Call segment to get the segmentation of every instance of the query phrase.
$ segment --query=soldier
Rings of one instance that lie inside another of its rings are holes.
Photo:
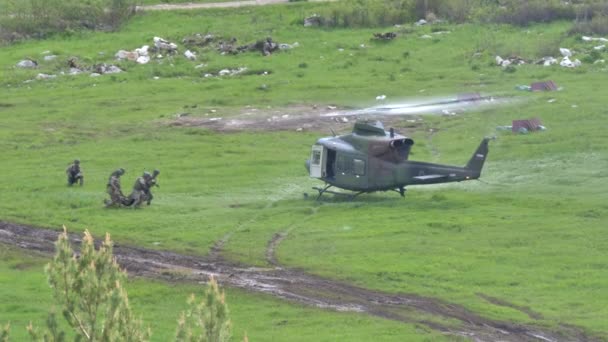
[[[113,205],[117,205],[119,206],[123,204],[126,199],[124,195],[121,190],[120,178],[125,172],[124,168],[120,168],[111,173],[107,185],[107,191],[110,196],[110,200],[103,200],[107,208]]]
[[[139,207],[145,199],[146,195],[147,181],[152,177],[149,172],[145,171],[142,176],[137,178],[132,191],[124,205],[135,207]]]
[[[80,162],[77,158],[66,170],[67,179],[68,183],[68,186],[71,186],[77,182],[78,182],[81,187],[83,184],[84,178],[82,170],[80,168]]]
[[[160,174],[159,170],[155,169],[153,172],[152,176],[147,179],[146,182],[145,194],[146,196],[145,198],[147,202],[147,205],[150,205],[153,198],[153,196],[150,190],[152,186],[159,186],[156,181],[156,177]]]

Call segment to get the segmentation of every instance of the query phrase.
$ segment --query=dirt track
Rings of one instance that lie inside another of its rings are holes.
[[[273,252],[287,235],[278,232],[268,244],[267,258],[275,266],[271,268],[256,268],[233,264],[221,258],[222,243],[216,244],[213,260],[209,258],[188,256],[166,251],[159,251],[117,244],[114,249],[115,256],[123,268],[133,275],[175,282],[204,282],[214,275],[222,285],[266,294],[301,304],[337,311],[353,311],[402,322],[411,323],[449,335],[460,336],[477,341],[600,341],[599,338],[588,336],[582,329],[568,325],[561,325],[555,330],[540,326],[525,325],[493,320],[482,317],[459,305],[412,294],[392,294],[371,290],[281,267]],[[51,254],[59,232],[4,222],[0,222],[0,243],[15,246],[26,250]],[[495,304],[516,308],[520,308],[503,300],[485,296]],[[71,239],[75,245],[80,242],[80,236],[70,234]],[[526,307],[521,310],[529,315],[533,311]]]
[[[209,3],[184,3],[168,4],[146,5],[136,7],[136,11],[146,11],[169,10],[189,10],[211,8],[230,8],[248,6],[256,6],[289,3],[289,0],[245,0],[243,1],[233,1]],[[314,1],[332,1],[330,0],[311,0]]]

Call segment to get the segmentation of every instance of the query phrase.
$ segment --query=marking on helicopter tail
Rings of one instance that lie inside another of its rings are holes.
[[[484,158],[485,157],[484,154],[476,154],[476,157],[479,158]]]

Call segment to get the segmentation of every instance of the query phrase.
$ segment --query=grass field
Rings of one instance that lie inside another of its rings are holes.
[[[313,4],[291,4],[274,7],[142,14],[117,33],[86,33],[18,44],[0,49],[0,189],[0,220],[57,228],[65,224],[72,232],[87,229],[99,236],[108,231],[116,242],[204,255],[215,242],[230,234],[224,249],[230,259],[264,267],[267,243],[277,231],[289,233],[277,250],[280,263],[372,289],[426,295],[457,303],[488,317],[525,323],[534,320],[518,310],[489,303],[484,296],[499,298],[540,313],[540,325],[573,324],[600,338],[608,335],[608,256],[606,186],[608,174],[605,91],[607,71],[605,64],[585,63],[577,69],[521,65],[511,74],[494,65],[494,56],[516,54],[533,60],[552,48],[571,47],[582,57],[593,45],[565,35],[568,22],[524,28],[473,25],[387,28],[400,34],[391,42],[370,41],[373,29],[333,30],[303,28],[299,20],[321,8]],[[403,131],[417,142],[411,159],[463,165],[484,135],[496,135],[481,182],[411,188],[404,200],[392,192],[364,195],[351,202],[328,198],[319,202],[301,196],[317,183],[309,179],[303,165],[315,140],[331,132],[261,132],[219,133],[206,129],[167,126],[176,114],[188,111],[192,117],[231,117],[249,105],[262,111],[296,105],[368,106],[378,94],[386,94],[388,99],[451,94],[474,91],[515,95],[524,98],[518,105],[448,117],[423,117],[423,126]],[[307,308],[228,288],[228,300],[238,340],[246,330],[251,340],[425,340],[435,340],[442,337],[419,327],[369,317]],[[253,53],[225,57],[214,51],[199,50],[199,61],[191,62],[179,55],[146,65],[118,62],[127,72],[99,77],[59,75],[56,79],[30,81],[39,73],[60,73],[68,57],[77,56],[83,64],[112,63],[115,51],[140,47],[158,36],[179,43],[184,36],[198,32],[220,34],[247,43],[270,35],[277,42],[297,43],[301,46],[266,57]],[[29,319],[42,323],[51,297],[41,268],[45,261],[2,246],[1,270],[0,305],[0,322],[11,321],[15,340],[20,340]],[[193,286],[134,280],[127,287],[134,307],[153,328],[153,340],[164,341],[173,335],[177,316]],[[153,205],[140,210],[109,210],[102,207],[107,176],[117,167],[124,167],[123,188],[127,190],[142,171],[157,168],[161,171]],[[540,117],[548,131],[526,135],[497,132],[495,127],[528,117]],[[73,158],[80,158],[86,176],[83,188],[65,187],[64,170]],[[550,79],[563,89],[546,94],[515,91],[515,86]],[[205,73],[240,66],[270,74],[204,78]],[[41,62],[37,70],[20,70],[13,66],[26,56],[41,61],[44,50],[60,56],[53,62]],[[432,34],[440,29],[451,33]]]

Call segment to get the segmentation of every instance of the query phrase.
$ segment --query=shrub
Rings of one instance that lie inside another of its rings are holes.
[[[603,14],[600,12],[594,14],[591,20],[585,20],[577,21],[569,31],[570,34],[579,34],[600,35],[604,35],[608,34],[608,15]]]
[[[91,30],[113,30],[117,28],[134,14],[136,0],[92,0],[88,1],[74,0],[6,0],[5,10],[0,13],[0,39],[9,42],[30,37],[37,38],[42,38],[54,33],[69,33],[74,31],[86,29]]]

